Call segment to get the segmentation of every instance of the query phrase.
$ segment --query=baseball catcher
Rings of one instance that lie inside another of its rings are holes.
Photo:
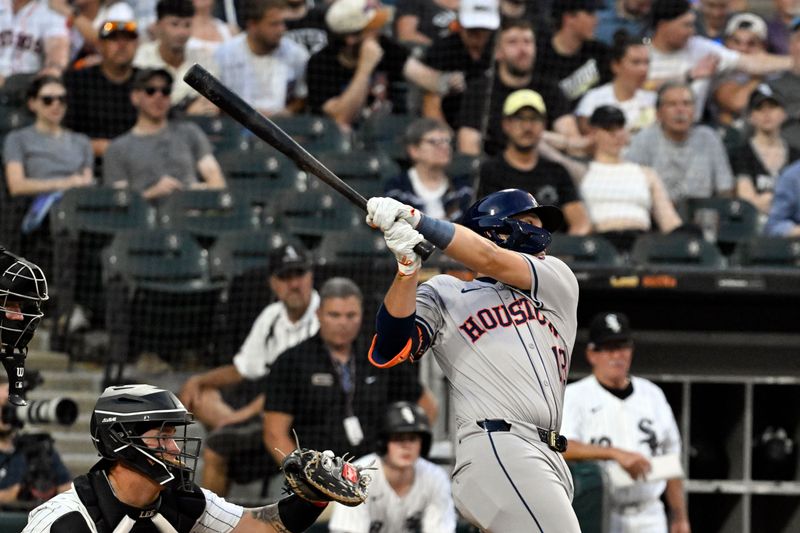
[[[299,449],[285,457],[283,467],[286,474],[289,495],[276,503],[249,509],[228,502],[211,491],[199,487],[193,482],[201,439],[187,436],[187,429],[193,422],[192,416],[172,392],[145,384],[108,387],[101,395],[93,411],[90,426],[92,442],[102,458],[86,475],[78,476],[69,490],[51,499],[30,513],[24,533],[198,533],[212,531],[223,533],[280,533],[305,531],[312,525],[330,501],[338,501],[346,505],[357,505],[365,499],[369,478],[362,470],[330,452]]]
[[[48,300],[47,282],[43,272],[37,265],[9,252],[0,245],[0,356],[9,381],[9,401],[15,405],[25,405],[25,360],[27,353],[27,346],[42,318],[41,302]]]

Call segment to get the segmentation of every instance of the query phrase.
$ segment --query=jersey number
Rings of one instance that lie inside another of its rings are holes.
[[[552,346],[551,348],[554,354],[556,361],[558,369],[559,374],[559,378],[562,385],[566,384],[568,371],[567,360],[567,354],[563,349],[556,346]]]

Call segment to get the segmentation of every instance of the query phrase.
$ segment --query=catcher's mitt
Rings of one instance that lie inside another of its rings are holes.
[[[323,452],[302,448],[298,448],[283,459],[282,468],[290,491],[302,498],[313,503],[335,501],[348,506],[355,506],[364,502],[367,497],[367,487],[371,480],[370,476],[361,472],[370,467],[358,466],[348,462],[342,457],[337,457],[330,449]]]

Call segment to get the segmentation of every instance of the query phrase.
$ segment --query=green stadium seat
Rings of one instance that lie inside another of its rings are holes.
[[[294,164],[278,151],[262,143],[258,143],[248,147],[233,147],[217,154],[217,159],[226,178],[234,180],[255,179],[259,178],[278,179],[289,169],[295,169]]]
[[[684,213],[684,221],[697,223],[696,216],[699,209],[711,209],[717,212],[719,217],[719,226],[717,236],[717,241],[724,252],[730,252],[736,243],[749,239],[757,235],[758,227],[758,213],[757,208],[745,200],[724,198],[695,198],[686,200],[681,209]]]
[[[249,146],[250,143],[259,142],[242,126],[234,120],[226,115],[214,116],[206,116],[195,115],[191,116],[187,116],[185,120],[192,122],[201,128],[207,136],[213,147],[215,153],[219,153],[229,149]]]
[[[227,233],[225,238],[218,241],[209,251],[209,261],[211,278],[217,280],[230,280],[249,271],[259,269],[267,269],[269,265],[269,255],[272,250],[287,243],[292,243],[302,246],[296,238],[283,231],[264,228]]]
[[[9,105],[0,104],[0,135],[5,136],[9,131],[27,126],[33,123],[34,119],[33,115],[29,112],[25,106]]]
[[[766,237],[760,237],[738,243],[731,259],[733,264],[745,267],[762,267],[796,269],[800,266],[800,239],[796,238]]]
[[[409,157],[406,151],[404,138],[407,127],[417,118],[413,115],[375,114],[365,120],[359,133],[359,143],[367,150],[379,150],[387,154],[398,163],[408,164]]]
[[[315,254],[318,263],[324,265],[340,263],[349,264],[355,262],[366,262],[373,266],[378,263],[395,261],[387,248],[382,233],[374,230],[365,225],[342,231],[329,233],[324,236]]]
[[[561,259],[567,263],[573,268],[614,267],[621,265],[621,260],[614,246],[606,239],[599,235],[581,236],[574,236],[559,234],[554,234],[552,243],[548,253]]]
[[[117,189],[105,187],[87,187],[66,190],[61,200],[54,206],[50,216],[52,235],[66,235],[75,240],[80,232],[110,235],[122,230],[142,228],[152,225],[152,214],[147,203],[138,192],[127,189]]]
[[[240,200],[231,190],[190,190],[178,191],[170,195],[159,208],[158,222],[166,228],[188,231],[200,240],[202,244],[210,246],[217,237],[224,233],[252,228],[256,225],[248,205]]]
[[[341,131],[336,123],[331,118],[315,115],[293,115],[291,116],[282,116],[273,118],[274,123],[282,129],[305,149],[314,155],[324,151],[346,151],[350,149],[350,142]]]
[[[454,153],[451,161],[446,170],[446,174],[451,177],[466,176],[476,176],[480,163],[480,157],[461,153]]]
[[[173,363],[207,357],[212,351],[217,306],[225,284],[210,281],[207,252],[186,232],[160,228],[158,229],[120,232],[102,253],[103,275],[106,286],[107,303],[106,326],[109,333],[109,352],[106,382],[117,382],[121,376],[124,365],[141,352],[152,352]]]
[[[719,249],[713,244],[693,235],[679,233],[665,234],[648,234],[641,236],[635,241],[631,254],[632,259],[636,264],[644,266],[665,265],[705,268],[721,268],[725,267],[725,261]]]
[[[343,202],[339,194],[333,191],[311,190],[303,193],[285,193],[280,196],[276,204],[281,216],[281,223],[292,234],[300,238],[308,248],[315,248],[323,236],[330,231],[343,230],[364,224],[364,214],[348,203]]]

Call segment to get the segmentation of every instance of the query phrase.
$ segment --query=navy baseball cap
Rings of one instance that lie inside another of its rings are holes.
[[[269,262],[269,266],[271,274],[279,277],[293,271],[304,272],[310,270],[312,266],[312,262],[307,250],[296,244],[289,243],[279,246],[270,253]]]
[[[558,20],[565,13],[576,12],[580,11],[593,12],[600,11],[606,7],[604,0],[558,0],[553,2],[551,8],[551,15],[553,18]]]
[[[779,106],[785,108],[785,103],[781,97],[775,93],[769,85],[765,84],[761,84],[751,93],[748,104],[748,109],[751,111],[758,108],[762,103],[769,101],[773,102]]]
[[[604,129],[610,129],[616,127],[624,127],[626,123],[626,119],[623,112],[618,107],[611,105],[605,105],[596,108],[589,118],[589,124],[592,126]]]
[[[632,334],[629,319],[625,314],[616,312],[603,312],[595,316],[590,323],[589,332],[589,342],[594,345],[600,345],[613,342],[626,342],[632,340]]]

